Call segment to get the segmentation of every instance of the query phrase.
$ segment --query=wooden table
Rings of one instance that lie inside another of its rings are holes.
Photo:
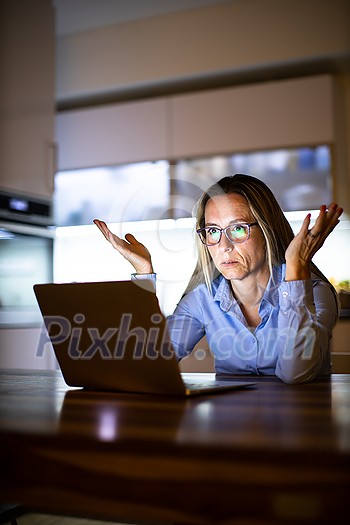
[[[186,400],[142,395],[84,392],[67,388],[59,372],[10,371],[0,374],[0,501],[21,501],[40,511],[134,522],[162,523],[225,524],[348,523],[350,501],[350,376],[334,375],[329,379],[309,384],[289,386],[274,378],[257,378],[258,385],[252,389]]]

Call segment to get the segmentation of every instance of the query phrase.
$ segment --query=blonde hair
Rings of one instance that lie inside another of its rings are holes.
[[[228,194],[235,194],[242,195],[246,200],[251,213],[263,233],[266,249],[266,260],[271,274],[274,266],[280,265],[285,262],[285,253],[287,248],[294,236],[292,229],[273,193],[264,182],[252,176],[240,174],[237,174],[223,178],[208,188],[202,195],[197,203],[194,212],[196,219],[196,229],[205,227],[205,209],[208,202],[212,197]],[[185,293],[189,291],[199,284],[205,283],[211,293],[211,283],[219,273],[214,264],[207,248],[196,235],[196,243],[198,255],[197,264]],[[312,262],[311,270],[323,280],[329,282]]]

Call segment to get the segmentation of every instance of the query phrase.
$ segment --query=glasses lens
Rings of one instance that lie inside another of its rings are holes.
[[[221,235],[221,230],[217,228],[213,227],[209,227],[211,228],[206,228],[206,243],[210,245],[214,245],[218,243],[219,243]]]
[[[247,240],[249,233],[249,228],[247,225],[237,224],[227,228],[226,230],[228,238],[233,242],[237,243],[246,241]]]
[[[202,243],[206,244],[207,240],[206,242],[206,231],[204,229],[200,229],[196,231],[198,232],[197,233]]]

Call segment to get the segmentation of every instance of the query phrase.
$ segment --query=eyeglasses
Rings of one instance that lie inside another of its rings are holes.
[[[196,232],[204,245],[209,246],[213,246],[219,244],[222,236],[222,232],[224,232],[228,240],[232,243],[244,243],[249,239],[250,235],[250,228],[258,224],[256,221],[252,223],[240,223],[230,225],[223,229],[216,226],[210,226],[203,228],[197,229]]]

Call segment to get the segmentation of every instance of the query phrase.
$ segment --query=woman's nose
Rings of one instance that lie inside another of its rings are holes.
[[[221,250],[226,251],[230,251],[233,249],[234,245],[233,243],[228,240],[224,232],[222,232],[222,233],[219,245]]]

